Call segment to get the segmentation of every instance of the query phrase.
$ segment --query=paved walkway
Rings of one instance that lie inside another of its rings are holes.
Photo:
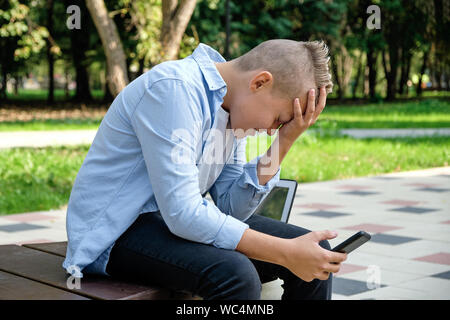
[[[97,130],[62,130],[60,131],[28,131],[6,132],[0,132],[0,149],[19,147],[39,147],[63,145],[91,144],[96,134]],[[403,137],[407,136],[411,137],[430,136],[436,135],[443,136],[450,136],[450,128],[434,128],[430,129],[342,129],[340,134],[348,135],[355,138],[379,137],[383,138],[394,137]],[[315,131],[312,127],[310,131]]]
[[[437,136],[450,136],[450,128],[430,128],[422,129],[414,128],[408,129],[344,129],[340,130],[341,134],[348,135],[354,138],[360,139],[361,138],[378,137],[382,138],[405,137],[410,137]]]
[[[289,223],[313,230],[329,229],[338,231],[338,238],[329,241],[333,247],[358,231],[364,230],[372,235],[372,240],[350,254],[333,281],[333,299],[450,299],[450,167],[445,167],[418,171],[396,173],[373,177],[299,184]],[[0,244],[66,241],[65,209],[52,211],[11,215],[0,217]],[[263,285],[263,299],[279,299],[282,293],[281,280],[276,280]]]
[[[97,130],[61,130],[59,131],[22,131],[0,132],[0,149],[19,147],[41,147],[63,145],[68,145],[91,144],[96,134]]]

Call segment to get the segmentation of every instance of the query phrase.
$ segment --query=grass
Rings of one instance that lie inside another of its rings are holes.
[[[357,140],[347,137],[322,138],[315,136],[305,135],[296,142],[289,152],[282,164],[281,178],[294,179],[300,182],[309,182],[333,180],[376,175],[393,172],[416,170],[435,167],[448,166],[450,159],[450,139],[446,137],[424,138],[379,139],[375,138]]]
[[[421,101],[398,102],[350,106],[336,106],[326,107],[320,116],[315,126],[319,128],[334,129],[359,128],[450,128],[450,100],[425,99]]]
[[[450,139],[443,137],[436,137],[389,139],[365,139],[357,140],[346,137],[337,137],[304,133],[292,147],[282,164],[281,178],[296,179],[299,183],[351,178],[393,172],[447,166],[450,158]],[[75,146],[73,147],[22,148],[0,150],[0,215],[24,212],[47,210],[67,204],[72,186],[78,171],[90,146]],[[247,146],[247,157],[251,159],[266,150],[262,148],[256,155],[252,146],[259,139],[251,137]]]
[[[48,89],[24,89],[20,88],[17,95],[7,91],[7,98],[12,101],[16,100],[27,101],[37,100],[46,101],[48,94]],[[54,89],[54,97],[55,101],[63,101],[67,99],[66,94],[64,89]],[[102,99],[104,94],[103,90],[95,89],[90,91],[93,98],[98,99]],[[69,90],[69,98],[75,96],[75,90]]]
[[[74,180],[88,150],[90,146],[77,146],[75,147],[25,148],[20,148],[0,150],[0,215],[23,212],[47,210],[67,204]]]
[[[96,130],[99,126],[102,120],[103,119],[97,119],[50,119],[42,120],[20,121],[8,121],[0,122],[0,132],[13,131],[31,131],[54,130],[86,130],[91,129]]]

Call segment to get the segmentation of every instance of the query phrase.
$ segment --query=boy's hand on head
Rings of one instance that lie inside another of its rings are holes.
[[[294,117],[288,122],[283,125],[279,130],[280,139],[286,139],[292,143],[305,131],[312,125],[316,122],[318,117],[325,107],[326,101],[326,92],[325,87],[320,88],[320,93],[317,105],[316,106],[315,91],[316,90],[312,89],[308,92],[307,107],[303,116],[299,98],[294,99],[293,107],[294,113]]]

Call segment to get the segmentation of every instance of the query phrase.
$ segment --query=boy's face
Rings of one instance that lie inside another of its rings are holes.
[[[294,101],[286,98],[277,97],[271,93],[271,84],[266,82],[264,87],[256,78],[256,82],[252,80],[248,88],[240,88],[234,100],[233,106],[230,110],[230,117],[231,127],[235,132],[242,133],[246,136],[255,134],[257,130],[265,131],[270,135],[275,134],[276,130],[281,125],[289,121],[293,118],[293,106]],[[307,91],[299,97],[302,110],[302,114],[306,111]],[[242,129],[238,131],[235,129]],[[270,75],[270,81],[272,80]]]

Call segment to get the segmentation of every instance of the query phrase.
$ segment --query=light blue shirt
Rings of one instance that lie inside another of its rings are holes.
[[[271,180],[264,185],[259,184],[256,170],[257,162],[261,155],[247,163],[245,154],[246,138],[239,139],[224,133],[223,161],[216,164],[203,161],[211,143],[211,128],[224,132],[230,116],[221,106],[227,89],[226,84],[213,63],[226,61],[217,51],[201,43],[190,56],[180,60],[163,62],[130,83],[114,100],[101,123],[91,146],[75,180],[68,204],[66,225],[68,240],[66,256],[62,266],[72,275],[82,278],[83,272],[107,275],[106,268],[110,252],[115,242],[141,214],[150,214],[159,210],[170,231],[179,237],[225,249],[234,250],[248,226],[245,222],[264,197],[279,180],[280,168]],[[214,203],[203,197],[208,191]],[[227,152],[225,147],[231,145]]]

